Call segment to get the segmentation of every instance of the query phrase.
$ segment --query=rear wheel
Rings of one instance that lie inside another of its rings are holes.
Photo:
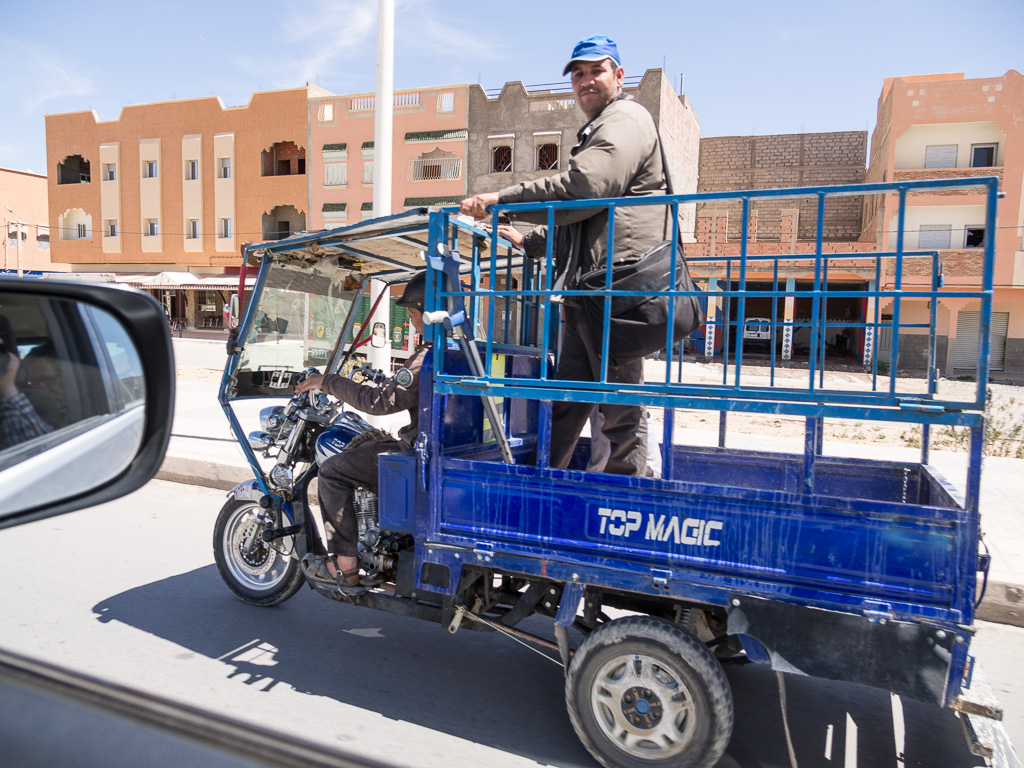
[[[587,637],[573,656],[566,679],[567,707],[574,727],[583,744],[601,764],[610,768],[667,767],[692,768],[713,766],[725,751],[732,731],[733,709],[730,689],[720,664],[700,641],[676,625],[660,619],[633,616],[602,624]]]
[[[231,499],[224,506],[218,516],[214,529],[213,546],[216,565],[223,580],[236,596],[248,603],[259,606],[275,605],[293,596],[305,582],[298,560],[288,553],[294,550],[291,536],[269,544],[261,540],[262,528],[257,522],[259,507],[254,501]]]

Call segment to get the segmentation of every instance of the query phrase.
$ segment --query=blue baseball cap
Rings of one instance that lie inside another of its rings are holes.
[[[598,61],[608,58],[613,59],[616,64],[622,66],[615,42],[607,36],[596,35],[580,41],[573,50],[572,57],[564,69],[563,76],[569,73],[574,62],[581,61]]]

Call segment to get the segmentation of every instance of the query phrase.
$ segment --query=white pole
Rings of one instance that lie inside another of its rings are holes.
[[[22,260],[21,233],[22,224],[19,218],[17,222],[17,273],[18,277],[23,277]]]
[[[392,178],[393,94],[394,0],[378,0],[377,84],[375,102],[374,158],[373,189],[373,217],[391,215]],[[371,326],[371,332],[378,322],[384,324],[386,344],[380,348],[369,346],[367,358],[374,368],[381,369],[390,375],[391,363],[390,291],[385,282],[373,280],[371,284],[371,306],[380,294],[384,294],[376,311],[367,321]],[[378,417],[370,421],[380,428],[392,427],[390,417]]]

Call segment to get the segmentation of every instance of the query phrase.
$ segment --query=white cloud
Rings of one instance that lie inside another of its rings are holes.
[[[83,73],[85,68],[80,63],[65,61],[57,50],[21,39],[0,38],[0,47],[6,50],[3,59],[4,78],[17,96],[14,100],[22,106],[26,113],[36,113],[46,103],[70,96],[78,96],[91,93],[95,87],[91,79]]]

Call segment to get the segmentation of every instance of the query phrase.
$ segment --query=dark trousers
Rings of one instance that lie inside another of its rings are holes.
[[[401,445],[395,440],[381,440],[350,447],[326,460],[320,467],[318,478],[318,496],[321,513],[324,519],[326,543],[329,554],[353,557],[357,555],[358,531],[353,501],[355,488],[362,486],[377,490],[378,478],[378,455],[397,450]]]
[[[602,404],[601,409],[605,419],[602,432],[610,443],[610,453],[603,471],[615,474],[644,476],[646,472],[647,450],[646,422],[642,406]],[[599,381],[601,373],[600,346],[592,342],[581,313],[576,308],[566,307],[566,321],[563,327],[562,345],[555,376],[556,380]],[[568,467],[583,427],[587,422],[594,407],[592,403],[554,402],[553,407],[550,463],[553,468]],[[643,359],[621,366],[608,368],[607,379],[609,384],[643,384]]]

